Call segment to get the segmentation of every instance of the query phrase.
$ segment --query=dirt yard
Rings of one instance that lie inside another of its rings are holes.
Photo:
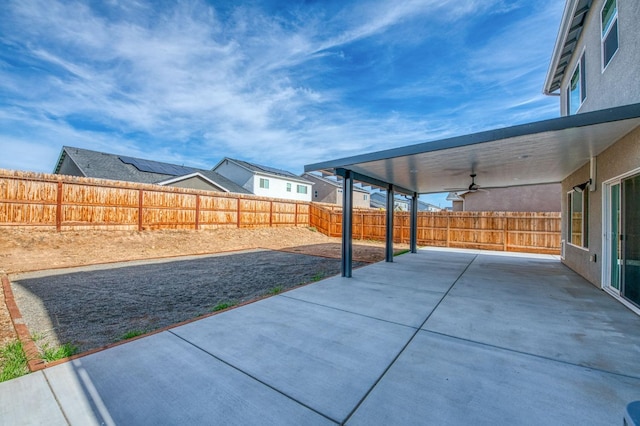
[[[256,229],[223,229],[207,231],[172,231],[168,230],[139,232],[127,231],[102,231],[54,232],[31,230],[2,229],[0,233],[0,272],[9,275],[24,272],[134,260],[168,258],[187,255],[208,254],[260,248],[331,258],[340,258],[340,240],[306,228],[260,228]],[[356,241],[354,247],[354,261],[373,262],[384,259],[384,244],[380,242]],[[4,301],[4,294],[0,292],[0,346],[16,338]],[[403,249],[407,246],[396,245],[395,249]]]

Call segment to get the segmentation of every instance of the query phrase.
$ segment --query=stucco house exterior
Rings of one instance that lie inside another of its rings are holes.
[[[312,201],[334,204],[341,206],[343,201],[343,194],[342,183],[335,178],[322,176],[321,174],[305,173],[301,177],[313,183],[313,190]],[[370,208],[370,192],[360,187],[354,186],[353,191],[353,208]]]
[[[562,258],[565,264],[608,292],[627,306],[640,313],[640,127],[636,127],[602,152],[593,153],[592,159],[562,181],[562,233],[563,237]],[[640,0],[567,0],[558,35],[543,90],[545,94],[559,96],[561,115],[566,116],[631,104],[640,103]]]
[[[520,186],[501,188],[495,188],[485,191],[469,191],[453,192],[448,194],[447,200],[452,202],[453,211],[497,211],[520,212],[561,212],[561,184],[548,184],[543,185]]]
[[[73,147],[63,146],[53,171],[54,174],[133,182],[219,192],[228,192],[246,194],[250,192],[215,172],[208,170],[126,156],[113,154]]]
[[[213,168],[213,171],[232,181],[254,195],[276,198],[288,199],[300,201],[312,201],[312,190],[313,182],[286,171],[226,157]]]

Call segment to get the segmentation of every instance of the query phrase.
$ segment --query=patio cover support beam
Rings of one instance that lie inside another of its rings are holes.
[[[393,262],[393,240],[394,218],[394,203],[395,199],[394,192],[394,185],[390,184],[387,187],[386,214],[386,262]]]
[[[417,233],[418,211],[418,194],[414,193],[412,197],[411,207],[410,226],[410,249],[411,253],[417,253]]]
[[[356,172],[342,168],[335,169],[335,174],[344,178],[344,173],[349,171],[354,181],[362,182],[365,183],[382,188],[388,188],[389,183]],[[402,193],[408,195],[413,195],[414,191],[404,188],[400,186],[394,185],[394,191]]]
[[[343,197],[342,220],[342,237],[341,260],[341,273],[342,277],[352,278],[352,258],[353,252],[352,239],[353,197],[353,178],[351,170],[340,169],[340,174],[343,178]]]

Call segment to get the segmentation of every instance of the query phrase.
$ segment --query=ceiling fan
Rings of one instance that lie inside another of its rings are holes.
[[[480,185],[476,184],[475,181],[476,173],[469,174],[472,179],[471,184],[466,188],[445,188],[445,190],[450,191],[462,193],[458,195],[460,195],[464,193],[475,192],[479,191],[483,192],[487,192],[489,191],[481,188],[480,189]]]

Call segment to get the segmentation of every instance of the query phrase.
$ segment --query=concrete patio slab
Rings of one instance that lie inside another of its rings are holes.
[[[337,422],[342,422],[365,395],[399,353],[416,330],[411,328],[281,296],[277,296],[231,311],[174,329],[174,333],[218,358],[301,403],[323,413]]]
[[[56,401],[54,393],[50,389],[42,372],[37,372],[0,384],[0,425],[8,425],[17,426],[22,425],[29,426],[37,423],[55,426],[68,424]],[[39,418],[47,421],[39,422]]]
[[[640,399],[640,378],[637,362],[640,345],[640,318],[551,257],[435,250],[397,256],[393,263],[380,263],[355,270],[352,280],[335,277],[59,365],[0,385],[0,424],[203,424],[211,423],[238,424],[473,424],[620,424],[627,403]]]
[[[329,420],[212,357],[169,332],[164,332],[44,370],[45,374],[56,396],[70,423],[79,425],[102,424],[124,424],[147,425],[172,424],[233,424],[237,425],[258,424],[289,425],[311,424],[320,425],[333,424]]]
[[[640,363],[627,355],[630,347],[640,348],[640,333],[628,333],[629,328],[640,328],[640,318],[579,276],[560,264],[539,259],[530,259],[484,256],[480,255],[423,327],[427,330],[575,364],[640,378]]]
[[[415,338],[348,422],[349,425],[395,424],[484,425],[591,425],[622,424],[623,409],[626,403],[637,397],[640,386],[640,380],[592,370],[432,333],[421,331]]]
[[[353,278],[334,277],[321,282],[285,293],[283,296],[345,311],[373,318],[417,328],[421,326],[429,314],[442,299],[445,291],[432,291],[424,288],[428,287],[417,280],[412,281],[411,285],[395,286],[393,292],[388,291],[389,285],[393,285],[391,277],[387,275],[389,282],[385,283],[363,279],[356,274]],[[454,282],[449,282],[450,287]]]

